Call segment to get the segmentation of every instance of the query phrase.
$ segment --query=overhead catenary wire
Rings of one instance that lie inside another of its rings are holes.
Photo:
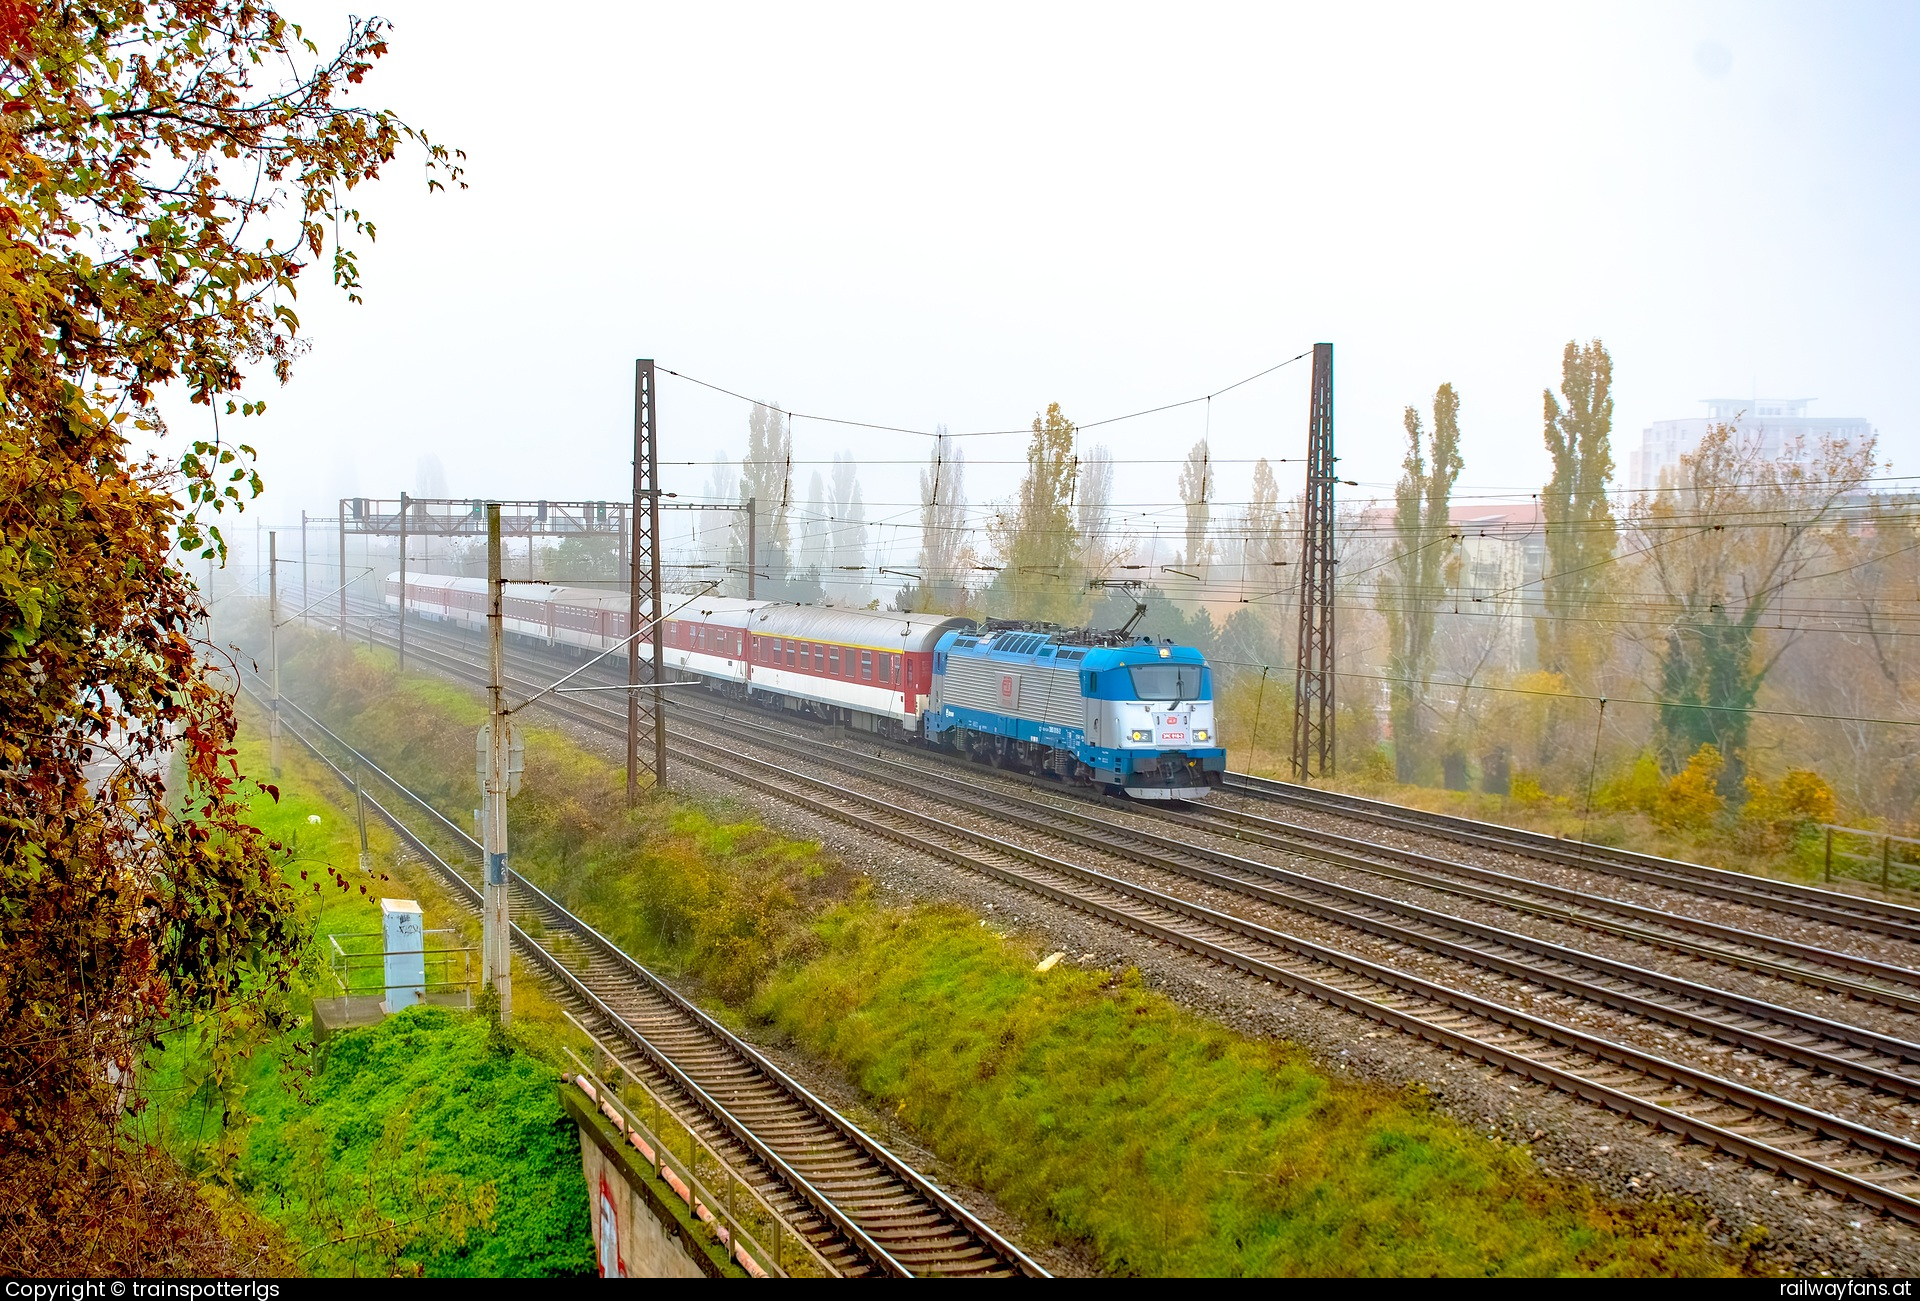
[[[929,438],[966,438],[1023,435],[1032,433],[1031,427],[953,432],[942,432],[794,411],[752,398],[729,388],[665,367],[657,367],[660,372],[741,401],[751,403],[787,416],[789,420],[797,419],[884,432],[900,433]],[[1211,392],[1145,409],[1095,420],[1075,423],[1078,431],[1122,422],[1205,402],[1253,382],[1312,355],[1309,349]]]

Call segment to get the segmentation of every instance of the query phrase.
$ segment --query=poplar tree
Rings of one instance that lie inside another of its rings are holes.
[[[1207,442],[1203,438],[1190,449],[1180,474],[1178,486],[1184,509],[1186,550],[1183,559],[1196,578],[1203,578],[1210,558],[1209,531],[1215,480]]]
[[[1553,463],[1553,475],[1540,495],[1546,544],[1541,588],[1543,612],[1535,621],[1539,666],[1586,686],[1604,654],[1605,639],[1592,636],[1580,623],[1610,583],[1610,566],[1617,543],[1617,524],[1605,490],[1613,469],[1610,442],[1613,407],[1611,358],[1598,338],[1583,346],[1570,340],[1563,352],[1562,406],[1550,390],[1543,392],[1545,442]]]
[[[1074,426],[1055,402],[1033,421],[1025,474],[1011,511],[1002,511],[990,529],[1002,567],[997,583],[1007,616],[1018,619],[1065,622],[1075,619],[1082,595],[1073,570],[1080,546],[1073,518],[1072,494],[1075,485]]]
[[[1427,454],[1423,456],[1421,418],[1413,406],[1405,408],[1403,420],[1409,445],[1396,488],[1393,544],[1386,574],[1380,582],[1380,608],[1387,624],[1390,663],[1389,705],[1398,780],[1405,782],[1423,781],[1428,775],[1423,710],[1429,686],[1436,607],[1444,592],[1446,564],[1456,546],[1450,519],[1450,495],[1464,463],[1459,449],[1458,398],[1451,384],[1441,384],[1434,397],[1432,430]]]
[[[749,448],[741,467],[738,496],[743,511],[750,499],[754,504],[755,556],[744,555],[744,536],[731,549],[740,569],[753,564],[762,576],[762,584],[770,592],[786,580],[791,548],[789,499],[792,448],[790,430],[782,413],[776,408],[756,403],[749,414]],[[746,585],[743,574],[729,586],[737,595],[745,595]]]
[[[921,542],[918,564],[921,577],[915,608],[935,613],[957,614],[966,603],[963,569],[966,550],[964,477],[965,454],[940,426],[927,464],[919,474]]]
[[[863,498],[857,478],[857,464],[851,451],[834,455],[828,507],[832,573],[829,591],[863,600],[868,584],[866,572],[868,539]]]

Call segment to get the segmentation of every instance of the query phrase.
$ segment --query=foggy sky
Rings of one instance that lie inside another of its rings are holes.
[[[628,492],[635,356],[798,410],[928,430],[1017,429],[1053,400],[1084,422],[1209,392],[1328,339],[1336,345],[1338,446],[1352,497],[1387,492],[1402,453],[1400,412],[1449,380],[1461,393],[1466,466],[1457,497],[1526,496],[1547,476],[1539,404],[1568,338],[1603,337],[1615,357],[1619,475],[1647,422],[1703,414],[1698,398],[1727,395],[1814,397],[1813,414],[1870,418],[1898,472],[1917,469],[1915,256],[1916,12],[1908,6],[988,6],[452,5],[392,3],[393,45],[362,93],[469,153],[469,191],[427,196],[415,154],[356,196],[381,231],[363,258],[364,306],[309,275],[298,306],[313,348],[247,433],[262,449],[269,523],[333,512],[335,497],[416,491],[419,459],[438,454],[454,495],[611,498]],[[1212,402],[1088,432],[1119,458],[1116,498],[1177,531],[1176,459],[1209,432],[1226,503],[1245,498],[1246,457],[1299,458],[1305,446],[1304,362]],[[667,487],[697,494],[715,448],[739,460],[748,422],[742,404],[662,376],[661,435]],[[923,457],[923,439],[795,421],[795,492],[839,450],[872,462]],[[971,439],[973,501],[1012,492],[1024,438]],[[862,469],[869,520],[912,521],[913,465]],[[337,38],[347,9],[286,0],[322,44]],[[171,405],[180,434],[208,417]]]

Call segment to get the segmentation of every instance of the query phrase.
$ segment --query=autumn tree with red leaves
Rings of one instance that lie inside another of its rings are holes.
[[[298,346],[295,283],[316,261],[357,298],[356,240],[375,234],[350,197],[409,145],[422,149],[429,185],[459,181],[460,159],[387,112],[355,106],[351,97],[386,47],[382,20],[354,20],[339,47],[324,50],[267,4],[236,0],[0,1],[0,357],[6,396],[0,439],[0,1124],[0,1271],[11,1276],[242,1268],[187,1185],[129,1137],[130,1072],[167,1029],[266,1001],[288,983],[300,945],[298,901],[274,847],[243,819],[247,788],[234,756],[234,709],[194,637],[204,609],[180,557],[223,555],[217,517],[260,492],[250,448],[212,436],[163,456],[135,451],[136,437],[166,447],[154,394],[167,385],[221,417],[257,415],[265,403],[240,396],[251,371],[286,379]]]

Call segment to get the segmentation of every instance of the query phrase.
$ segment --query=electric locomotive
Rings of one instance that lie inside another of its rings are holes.
[[[1070,638],[1094,639],[1089,635],[1007,628],[985,632],[955,631],[943,635],[934,647],[933,682],[923,726],[929,742],[952,748],[978,761],[1055,775],[1065,781],[1097,785],[1138,799],[1203,799],[1222,779],[1226,757],[1215,728],[1211,673],[1198,649],[1120,636],[1105,645],[1074,645]]]

